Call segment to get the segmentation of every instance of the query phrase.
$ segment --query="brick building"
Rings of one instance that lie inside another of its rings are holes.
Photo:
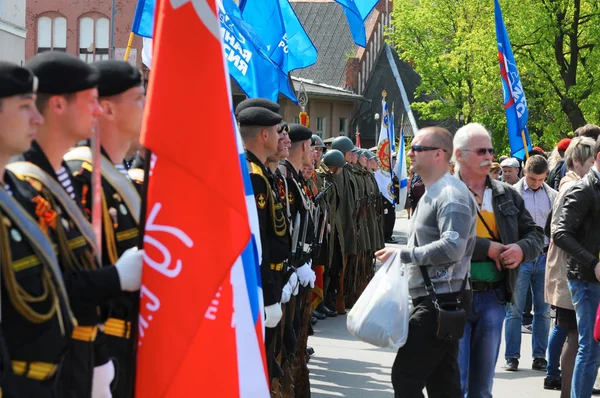
[[[87,62],[103,59],[108,59],[111,55],[111,40],[113,29],[111,22],[113,12],[112,7],[112,0],[83,0],[79,1],[61,0],[27,0],[26,25],[27,31],[25,51],[25,58],[29,59],[39,52],[53,50],[64,51],[79,57]],[[114,38],[115,58],[123,59],[130,32],[137,1],[127,0],[116,0],[115,15]],[[141,54],[142,40],[135,36],[129,61],[141,67]]]

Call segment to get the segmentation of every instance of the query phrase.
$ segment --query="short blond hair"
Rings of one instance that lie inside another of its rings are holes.
[[[565,161],[567,165],[567,168],[572,169],[574,166],[574,160],[577,160],[580,164],[584,164],[587,160],[591,158],[595,158],[596,152],[596,142],[593,138],[580,136],[572,139],[572,140],[565,153]]]

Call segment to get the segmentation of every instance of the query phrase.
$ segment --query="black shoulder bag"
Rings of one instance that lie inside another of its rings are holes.
[[[425,283],[425,287],[432,302],[436,310],[437,315],[435,331],[435,337],[440,340],[452,341],[461,339],[463,335],[467,320],[467,313],[465,309],[461,307],[461,297],[466,287],[467,277],[464,278],[456,302],[439,303],[437,297],[436,293],[425,266],[419,266],[421,272]]]

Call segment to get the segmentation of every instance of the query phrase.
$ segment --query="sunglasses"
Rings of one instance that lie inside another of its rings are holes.
[[[491,156],[495,156],[495,150],[492,148],[477,148],[472,150],[470,149],[465,149],[463,150],[468,152],[472,152],[476,153],[479,156],[483,156],[488,152]]]
[[[413,152],[417,152],[417,153],[429,151],[440,150],[446,152],[448,151],[442,148],[429,146],[416,145],[412,145],[410,148]]]

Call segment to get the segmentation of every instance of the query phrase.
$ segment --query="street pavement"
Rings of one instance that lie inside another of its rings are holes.
[[[339,316],[319,321],[315,327],[315,334],[309,338],[308,344],[314,348],[315,352],[309,363],[312,398],[340,397],[361,398],[386,398],[393,397],[393,389],[391,383],[391,368],[397,351],[391,349],[383,349],[359,341],[346,330],[346,316]],[[502,369],[504,362],[504,341],[501,347],[497,365],[493,391],[494,397],[503,398],[518,398],[522,397],[533,398],[550,397],[557,398],[561,395],[559,391],[543,390],[543,380],[546,373],[531,370],[532,363],[531,352],[531,334],[523,334],[519,372],[507,372]],[[399,244],[387,245],[402,248],[406,243],[407,219],[405,211],[397,214],[394,235]]]

